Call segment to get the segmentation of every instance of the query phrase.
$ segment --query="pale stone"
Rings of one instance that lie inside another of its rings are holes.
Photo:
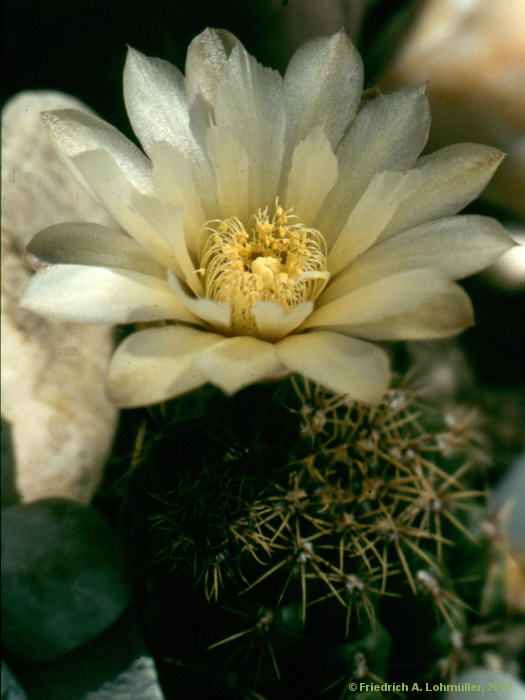
[[[447,143],[466,141],[484,143],[498,147],[508,154],[483,196],[521,216],[525,214],[525,5],[524,0],[506,0],[502,3],[491,0],[426,0],[404,41],[399,52],[379,83],[385,91],[407,84],[427,84],[427,90],[432,110],[432,127],[429,145],[431,151]]]
[[[24,247],[37,231],[49,225],[65,221],[89,221],[111,224],[109,216],[85,191],[55,153],[39,116],[40,111],[57,108],[85,108],[80,102],[66,95],[49,92],[28,92],[15,96],[6,106],[3,113],[2,204],[2,416],[10,423],[16,464],[16,487],[22,501],[61,495],[88,504],[97,486],[114,436],[117,413],[105,396],[105,378],[108,360],[113,346],[112,329],[108,326],[77,325],[48,320],[20,308],[18,302],[32,272],[22,259]]]

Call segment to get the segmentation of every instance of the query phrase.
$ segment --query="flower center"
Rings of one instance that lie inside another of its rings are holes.
[[[203,277],[205,296],[213,300],[230,304],[232,312],[232,332],[236,335],[257,335],[256,323],[252,311],[253,306],[260,301],[269,301],[277,303],[288,313],[301,302],[315,299],[323,289],[329,276],[326,266],[326,243],[322,234],[301,224],[291,210],[285,211],[276,201],[271,217],[267,207],[251,216],[247,228],[237,217],[208,221],[201,230],[207,237],[202,253],[200,271]]]

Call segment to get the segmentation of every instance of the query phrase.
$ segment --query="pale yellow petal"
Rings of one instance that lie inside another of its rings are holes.
[[[388,359],[383,350],[369,343],[353,338],[349,338],[337,333],[318,331],[289,336],[278,342],[275,346],[278,356],[282,363],[292,371],[302,374],[333,392],[340,394],[348,394],[350,398],[375,404],[379,402],[388,386],[390,376]]]
[[[149,161],[137,147],[114,127],[94,115],[74,109],[42,112],[42,118],[50,132],[51,139],[61,154],[70,160],[83,153],[95,150],[103,150],[111,154],[119,164],[125,176],[138,190],[147,194],[152,193],[151,172]]]
[[[419,158],[415,165],[422,177],[416,190],[407,197],[403,207],[399,208],[381,235],[380,240],[390,237],[403,230],[414,227],[424,222],[455,214],[477,197],[487,184],[504,157],[503,153],[492,147],[469,143],[448,146],[428,155]]]
[[[208,131],[206,140],[208,153],[214,172],[216,180],[216,191],[218,206],[218,210],[215,218],[225,219],[236,216],[242,221],[247,222],[251,213],[249,209],[250,193],[249,194],[250,167],[248,157],[237,136],[229,130],[215,126],[211,126]]]
[[[33,267],[40,268],[58,264],[74,264],[121,268],[166,279],[166,270],[161,264],[149,256],[145,250],[135,241],[123,233],[99,224],[82,222],[69,222],[54,225],[42,230],[36,234],[26,248],[24,257]]]
[[[306,226],[311,226],[317,215],[328,193],[337,181],[338,171],[337,159],[324,132],[322,127],[316,127],[297,145],[293,153],[284,203],[285,209],[293,208],[294,213]]]
[[[92,151],[81,154],[73,159],[86,179],[116,220],[149,254],[157,259],[166,267],[175,271],[198,294],[203,292],[196,270],[197,266],[189,254],[185,238],[180,207],[162,202],[157,198],[141,193],[129,183],[118,165],[109,154],[103,151]]]
[[[221,302],[217,302],[207,298],[198,298],[190,296],[184,289],[179,279],[173,272],[168,271],[168,279],[174,293],[178,300],[193,314],[221,332],[229,332],[231,325],[231,309],[228,304]]]
[[[211,106],[215,101],[216,93],[221,72],[234,46],[240,44],[239,40],[229,31],[222,29],[207,28],[193,39],[188,47],[185,66],[186,90],[190,104],[199,93]]]
[[[69,322],[88,323],[130,323],[139,321],[176,320],[192,323],[199,323],[199,319],[174,295],[168,283],[164,280],[134,271],[112,268],[78,265],[58,265],[45,268],[36,273],[29,281],[21,301],[23,307],[40,314]]]
[[[165,60],[148,57],[133,48],[129,48],[124,69],[123,84],[126,109],[134,131],[147,153],[151,156],[156,141],[167,141],[177,147],[185,157],[195,160],[203,160],[203,154],[191,130],[184,84],[184,78],[177,68]]]
[[[234,134],[247,154],[250,165],[249,194],[248,210],[255,213],[258,208],[273,204],[277,191],[281,170],[284,140],[285,117],[282,78],[277,72],[262,66],[238,44],[233,49],[221,73],[217,90],[215,108],[216,125],[229,131]]]
[[[302,302],[295,307],[287,314],[280,305],[276,303],[268,301],[263,301],[255,304],[252,310],[253,315],[255,319],[259,337],[271,341],[277,340],[290,333],[302,323],[308,315],[312,313],[314,307],[313,302],[309,301]]]
[[[201,226],[212,214],[205,213],[203,201],[207,203],[210,198],[210,187],[205,188],[205,196],[201,188],[198,188],[194,178],[194,172],[190,164],[175,147],[166,142],[156,142],[152,156],[152,179],[156,194],[161,200],[183,206],[183,220],[189,252],[196,256],[197,248],[197,243]]]
[[[404,312],[416,306],[430,296],[441,294],[456,286],[446,277],[430,269],[415,269],[391,275],[361,287],[318,308],[311,314],[303,325],[303,328],[320,327],[337,327],[351,324],[375,322]]]
[[[278,359],[274,345],[249,336],[238,336],[232,338],[228,338],[210,347],[199,355],[195,360],[195,365],[209,381],[219,387],[227,394],[232,394],[249,385],[274,376],[283,369]]]
[[[120,167],[117,162],[108,152],[101,150],[85,151],[71,159],[85,180],[101,202],[108,210],[116,221],[131,236],[152,255],[167,266],[172,262],[177,265],[170,247],[163,237],[136,209],[131,202],[132,192],[140,193],[127,178],[125,173]]]
[[[135,191],[130,194],[130,202],[134,211],[142,217],[169,245],[171,254],[169,258],[165,261],[165,265],[176,271],[196,295],[201,295],[203,290],[196,264],[190,255],[186,241],[182,215],[182,208],[176,205],[161,202],[156,198],[143,195]]]
[[[333,280],[318,300],[321,305],[381,278],[409,269],[429,267],[453,279],[458,279],[477,272],[490,264],[513,245],[513,241],[497,221],[488,217],[469,215],[449,217],[426,223],[397,235],[374,246],[363,254]]]
[[[318,217],[316,228],[336,235],[341,229],[349,214],[375,174],[387,170],[403,171],[413,166],[427,139],[430,122],[430,118],[427,98],[423,95],[423,88],[406,88],[387,95],[382,95],[370,101],[361,109],[343,140],[336,153],[339,163],[339,180],[329,195]]]
[[[113,402],[122,407],[132,407],[152,404],[168,400],[200,386],[206,382],[206,378],[195,366],[195,358],[212,345],[222,340],[221,336],[181,326],[166,326],[159,328],[151,328],[134,333],[126,338],[116,350],[111,360],[108,372],[108,392]]]
[[[404,206],[403,199],[413,191],[419,180],[419,173],[412,171],[405,173],[400,173],[387,171],[378,174],[372,180],[346,221],[341,232],[330,249],[327,262],[327,267],[333,277],[364,251],[373,245],[394,215],[398,208]]]
[[[414,307],[398,315],[389,317],[376,322],[344,325],[336,328],[342,332],[372,340],[426,340],[450,337],[459,333],[474,323],[472,304],[466,292],[459,286],[452,283],[446,291],[430,296]]]
[[[287,119],[287,136],[291,149],[315,127],[322,127],[333,147],[337,145],[355,114],[360,100],[363,81],[363,64],[359,54],[343,30],[330,36],[320,36],[302,45],[291,58],[285,74],[285,92]]]

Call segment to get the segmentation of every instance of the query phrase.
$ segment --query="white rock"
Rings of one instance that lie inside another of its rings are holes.
[[[2,416],[10,423],[16,463],[16,486],[22,501],[55,496],[64,496],[85,503],[89,502],[100,480],[103,466],[113,439],[117,413],[105,396],[105,374],[113,343],[111,328],[106,326],[82,326],[47,320],[20,308],[17,303],[32,272],[21,258],[25,245],[38,230],[52,224],[69,220],[112,223],[107,214],[84,190],[55,154],[39,117],[40,112],[48,109],[72,107],[86,109],[77,100],[61,93],[43,92],[29,92],[14,96],[3,111],[2,199]]]

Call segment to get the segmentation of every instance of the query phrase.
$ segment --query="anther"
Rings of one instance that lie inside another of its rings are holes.
[[[232,310],[232,331],[236,334],[258,335],[252,307],[260,301],[269,301],[277,303],[288,313],[298,304],[307,300],[315,300],[324,287],[329,276],[326,267],[326,245],[324,237],[317,230],[307,228],[297,221],[291,210],[285,211],[276,200],[273,215],[269,215],[269,208],[260,209],[251,218],[246,226],[237,218],[208,221],[201,231],[208,234],[200,261],[206,296],[216,301],[230,303]]]

